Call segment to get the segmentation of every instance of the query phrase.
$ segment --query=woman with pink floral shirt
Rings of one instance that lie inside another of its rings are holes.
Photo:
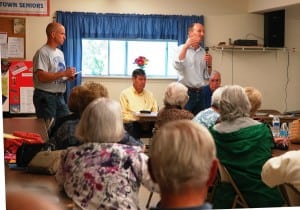
[[[121,144],[116,143],[122,138],[124,131],[121,111],[119,103],[113,100],[106,98],[99,98],[89,104],[83,113],[76,131],[76,136],[85,143],[77,147],[70,147],[62,153],[62,158],[60,166],[56,174],[56,180],[64,189],[66,193],[74,202],[76,206],[75,209],[87,209],[91,210],[98,209],[139,209],[138,196],[139,188],[142,184],[150,190],[157,191],[158,187],[153,184],[149,175],[147,166],[148,156],[143,153],[140,147]]]

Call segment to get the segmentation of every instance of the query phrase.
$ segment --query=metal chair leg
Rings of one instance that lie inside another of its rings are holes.
[[[146,206],[147,210],[149,208],[150,204],[153,194],[152,190],[149,195],[148,200]]]

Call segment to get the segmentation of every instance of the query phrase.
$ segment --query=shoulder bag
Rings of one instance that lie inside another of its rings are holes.
[[[58,168],[60,162],[61,156],[61,152],[64,150],[56,150],[52,151],[48,150],[50,151],[41,151],[37,153],[29,163],[27,167],[27,171],[31,173],[38,173],[43,174],[54,175],[56,172]]]

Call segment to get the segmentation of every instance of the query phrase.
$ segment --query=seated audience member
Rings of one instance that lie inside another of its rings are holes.
[[[271,158],[263,165],[261,176],[264,183],[270,187],[273,187],[286,183],[293,185],[300,193],[300,151],[289,151],[279,156]]]
[[[262,96],[261,92],[257,89],[253,87],[245,87],[244,89],[246,93],[248,98],[251,105],[250,113],[250,117],[256,116],[255,115],[257,111],[261,106],[262,100]]]
[[[225,87],[220,87],[214,91],[211,100],[211,107],[199,112],[192,120],[203,125],[207,127],[208,128],[214,125],[218,121],[220,116],[219,111],[219,102],[222,92],[222,91],[224,88]]]
[[[211,205],[205,201],[209,187],[213,184],[217,172],[218,162],[216,155],[215,145],[212,137],[208,130],[203,126],[193,122],[190,120],[178,120],[164,124],[158,132],[154,134],[153,142],[150,148],[150,158],[148,163],[151,177],[160,186],[160,195],[161,199],[158,208],[152,208],[152,210],[174,209],[175,210],[183,209],[187,210],[206,209],[211,209]]]
[[[132,73],[132,86],[122,91],[120,95],[120,102],[122,110],[124,126],[128,133],[132,136],[137,139],[141,138],[143,134],[146,135],[152,135],[152,131],[154,126],[154,122],[149,122],[141,123],[137,121],[137,117],[134,116],[133,112],[138,112],[142,110],[145,110],[153,112],[157,112],[158,108],[156,100],[153,95],[150,91],[145,89],[146,81],[146,72],[142,69],[135,69]]]
[[[57,130],[50,139],[51,143],[55,144],[56,149],[64,149],[70,146],[76,146],[82,144],[75,136],[75,130],[78,123],[81,115],[84,110],[89,103],[96,99],[100,97],[109,97],[108,91],[106,87],[99,83],[92,82],[88,82],[82,85],[74,87],[71,91],[69,98],[68,104],[69,108],[73,113],[73,114],[77,116],[76,118],[65,121]],[[144,147],[144,144],[140,141],[138,141],[132,137],[125,131],[124,136],[120,143]]]
[[[221,86],[221,75],[219,71],[213,70],[210,75],[208,83],[208,85],[204,86],[203,93],[204,91],[204,108],[210,108],[211,106],[211,100],[213,92]]]
[[[85,97],[85,94],[82,87],[81,87],[77,89],[77,87],[73,87],[76,89],[70,91],[71,92],[68,99],[68,107],[71,113],[69,115],[59,118],[56,119],[53,128],[51,128],[51,131],[49,135],[50,139],[53,135],[55,135],[59,127],[65,122],[71,120],[79,120],[80,116],[80,112],[83,112],[80,109],[84,108],[87,105],[86,102],[87,101],[89,104],[90,100],[88,97]],[[99,83],[91,82],[87,82],[82,85],[85,87],[90,91],[89,95],[93,94],[92,95],[92,101],[96,97],[109,97],[108,91],[106,87]],[[82,100],[86,100],[84,99],[88,99],[82,103],[81,99]]]
[[[158,113],[157,119],[155,123],[155,131],[157,131],[162,125],[166,123],[174,120],[185,119],[193,119],[194,115],[189,111],[185,109],[184,108],[187,102],[189,97],[187,91],[188,93],[188,88],[182,84],[178,82],[171,82],[167,87],[164,94],[163,101],[164,106]]]
[[[220,102],[220,122],[210,128],[216,144],[217,150],[217,156],[220,161],[227,169],[233,178],[246,201],[250,207],[269,207],[282,206],[284,202],[281,194],[278,188],[270,188],[263,183],[261,179],[261,172],[263,164],[272,156],[272,148],[274,147],[273,136],[269,129],[268,125],[259,122],[249,117],[251,106],[248,98],[243,88],[237,85],[225,87],[221,95]],[[232,186],[226,183],[217,183],[216,190],[213,199],[214,208],[220,209],[231,208],[234,198],[234,192]]]
[[[250,117],[254,117],[257,111],[261,106],[262,100],[262,96],[261,92],[257,89],[253,87],[245,87],[244,89],[247,96],[251,105],[250,113]],[[288,139],[284,137],[274,137],[275,147],[276,148],[281,149],[285,149],[286,147],[289,143]],[[271,133],[271,130],[270,131]]]
[[[69,98],[68,102],[68,106],[71,111],[74,118],[64,121],[57,129],[55,133],[50,138],[50,142],[55,144],[56,149],[64,149],[70,146],[75,146],[81,144],[75,136],[75,129],[80,119],[80,117],[83,111],[88,104],[95,99],[101,97],[108,97],[108,92],[106,88],[101,83],[88,82],[83,85],[77,86],[72,89]]]
[[[121,109],[118,102],[107,98],[98,98],[89,104],[84,110],[76,130],[76,136],[83,144],[76,147],[70,147],[62,152],[62,160],[55,176],[59,185],[63,187],[66,193],[73,201],[78,208],[91,210],[98,209],[139,209],[138,196],[140,185],[143,184],[147,189],[155,191],[155,186],[152,181],[149,174],[147,165],[148,157],[142,151],[140,147],[121,144],[118,143],[124,134],[124,130]]]

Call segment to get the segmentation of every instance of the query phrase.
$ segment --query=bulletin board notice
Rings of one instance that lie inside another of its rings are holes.
[[[14,60],[20,60],[25,59],[25,47],[26,39],[25,35],[26,25],[26,20],[25,18],[15,17],[0,17],[0,36],[1,54],[1,58],[3,59]]]

